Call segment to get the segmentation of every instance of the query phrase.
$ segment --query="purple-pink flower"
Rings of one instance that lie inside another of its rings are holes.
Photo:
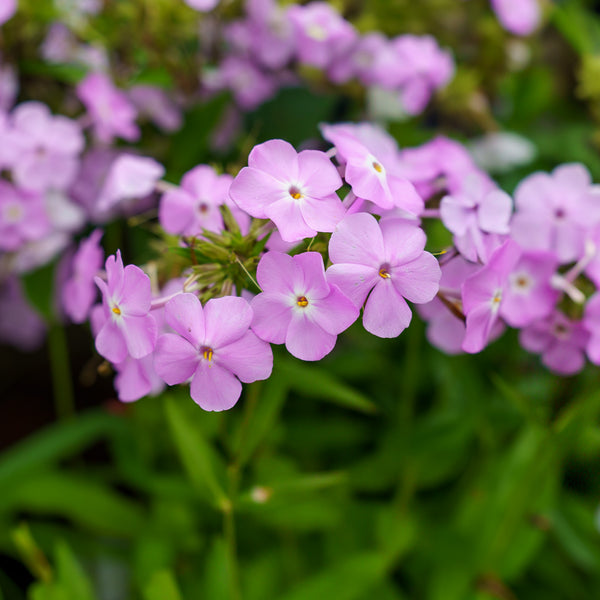
[[[322,151],[308,150],[297,153],[290,144],[282,140],[270,140],[253,148],[249,156],[248,167],[244,167],[233,181],[230,190],[230,196],[239,207],[252,216],[259,218],[269,218],[276,224],[284,241],[292,242],[316,235],[320,231],[332,232],[346,211],[335,191],[342,186],[342,181],[335,167]]]
[[[491,5],[501,24],[506,30],[516,35],[523,36],[529,35],[538,27],[541,17],[541,10],[538,0],[491,0]]]
[[[417,303],[431,302],[438,290],[441,273],[437,260],[424,249],[426,238],[424,230],[401,219],[384,219],[379,222],[371,215],[366,213],[357,213],[346,217],[339,223],[329,242],[329,257],[334,264],[326,270],[328,281],[335,284],[359,307],[366,303],[363,315],[363,324],[366,330],[375,335],[388,338],[398,336],[410,323],[412,314],[406,300]]]
[[[240,396],[242,387],[240,382],[247,383],[268,378],[272,370],[273,359],[270,346],[255,335],[249,328],[254,313],[245,299],[237,297],[224,297],[209,300],[203,308],[195,294],[184,293],[173,297],[165,306],[166,323],[176,332],[165,334],[159,337],[155,354],[155,367],[160,377],[169,385],[183,383],[191,379],[190,391],[192,399],[207,411],[227,410],[235,404]]]
[[[183,176],[180,187],[174,187],[166,192],[162,197],[159,208],[159,222],[168,233],[186,236],[199,236],[203,229],[219,233],[225,227],[218,207],[229,202],[229,189],[233,179],[229,174],[218,175],[212,167],[205,165],[199,165],[188,172]]]
[[[61,293],[62,304],[65,312],[74,323],[82,323],[87,319],[96,296],[97,290],[93,280],[101,267],[104,252],[100,245],[100,240],[103,234],[101,230],[95,229],[89,237],[81,241],[78,249],[70,264],[70,276],[64,283]]]
[[[320,360],[334,348],[338,334],[348,328],[358,317],[359,312],[352,302],[335,285],[331,285],[326,278],[321,254],[314,252],[307,252],[292,257],[272,250],[263,256],[257,268],[257,280],[263,291],[252,300],[254,315],[251,328],[260,338],[275,344],[285,343],[287,350],[295,357],[309,361]]]
[[[107,278],[106,282],[97,276],[95,280],[102,293],[104,315],[106,319],[96,338],[96,350],[105,358],[114,363],[121,363],[129,356],[138,359],[150,354],[155,347],[157,335],[157,323],[150,313],[151,303],[151,285],[149,277],[138,267],[134,265],[124,267],[119,249],[116,256],[112,255],[107,258],[105,265]]]

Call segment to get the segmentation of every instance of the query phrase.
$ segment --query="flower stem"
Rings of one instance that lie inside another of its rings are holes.
[[[52,323],[49,329],[48,338],[48,344],[50,364],[52,377],[53,393],[56,413],[59,419],[64,420],[74,417],[75,409],[74,394],[69,363],[68,348],[64,327],[58,323]]]

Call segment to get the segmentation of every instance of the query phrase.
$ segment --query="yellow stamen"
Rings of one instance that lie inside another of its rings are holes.
[[[301,307],[305,307],[308,305],[308,301],[306,297],[304,296],[300,296],[302,297],[298,297],[297,301],[297,305]]]
[[[379,270],[379,276],[385,279],[390,278],[391,278],[391,276],[388,271],[387,268],[383,267]]]
[[[292,198],[296,200],[300,199],[303,197],[301,191],[295,186],[291,186],[289,190],[289,193]]]
[[[119,307],[117,306],[116,306],[112,308],[112,312],[118,315],[121,315],[121,311]]]
[[[383,171],[383,167],[378,162],[374,161],[372,164],[373,168],[379,173],[380,173]]]
[[[213,356],[213,350],[210,348],[204,348],[203,353],[203,358],[206,360],[211,361]]]

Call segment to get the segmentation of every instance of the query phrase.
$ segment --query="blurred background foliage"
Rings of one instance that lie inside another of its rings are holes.
[[[508,334],[478,356],[445,356],[427,344],[424,326],[415,318],[409,330],[396,340],[381,340],[364,333],[359,323],[339,338],[335,351],[319,364],[302,363],[276,348],[273,377],[246,387],[238,406],[224,414],[203,413],[181,387],[127,406],[117,402],[108,378],[98,375],[92,340],[84,327],[67,327],[68,351],[51,343],[32,356],[0,348],[0,396],[3,410],[0,463],[0,599],[5,600],[92,600],[271,599],[584,600],[600,597],[600,541],[597,509],[600,497],[600,376],[593,366],[571,379],[551,375]],[[534,142],[538,152],[534,163],[497,176],[509,193],[526,173],[580,160],[600,179],[600,19],[597,2],[580,0],[546,1],[543,29],[525,40],[503,32],[485,1],[421,0],[350,0],[334,3],[363,31],[432,33],[453,52],[458,66],[455,79],[421,117],[389,124],[401,146],[414,145],[442,132],[463,140],[495,130],[511,130]],[[254,143],[277,136],[298,145],[318,136],[319,122],[364,118],[364,91],[350,86],[337,91],[315,75],[306,89],[287,89],[245,118],[243,134],[224,156],[211,151],[210,138],[230,99],[222,96],[188,109],[182,131],[168,138],[148,125],[141,146],[166,164],[170,182],[200,162],[210,162],[236,173]],[[129,0],[105,3],[103,14],[76,30],[81,39],[107,47],[121,83],[149,82],[194,93],[201,69],[195,12],[176,0]],[[2,32],[1,51],[20,68],[21,98],[41,98],[68,113],[65,95],[82,74],[76,67],[44,64],[36,53],[48,24],[58,16],[53,2],[22,0],[19,15]],[[105,238],[107,252],[123,247],[129,263],[151,258],[152,227],[113,223]],[[77,414],[55,420],[47,353],[69,361],[77,405]],[[49,306],[51,271],[44,282],[27,287],[37,307]],[[216,11],[217,21],[239,13],[239,3],[226,3]],[[432,251],[446,242],[432,238]]]

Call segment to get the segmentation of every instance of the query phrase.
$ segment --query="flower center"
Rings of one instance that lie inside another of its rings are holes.
[[[289,193],[292,198],[296,200],[301,199],[303,196],[299,188],[293,185],[289,189]]]
[[[308,26],[306,31],[309,37],[317,41],[324,41],[327,37],[327,32],[325,28],[319,24],[314,23]]]
[[[112,309],[112,312],[117,315],[121,315],[121,311],[119,307],[118,306],[114,306]]]
[[[555,211],[555,217],[557,220],[561,220],[565,218],[566,214],[563,208],[557,208]]]
[[[384,279],[388,279],[392,277],[389,271],[390,267],[386,264],[383,265],[381,265],[379,272],[379,276]]]
[[[562,323],[558,323],[554,325],[553,330],[555,336],[560,339],[564,339],[568,337],[569,330],[567,326]]]
[[[9,223],[16,223],[22,220],[24,213],[23,208],[18,204],[11,204],[6,207],[4,211],[5,220]]]
[[[502,290],[497,290],[494,295],[492,299],[492,308],[493,310],[497,310],[502,300]]]
[[[198,211],[202,214],[206,214],[208,212],[209,208],[208,204],[204,202],[201,202],[198,207]]]
[[[304,308],[305,307],[309,304],[308,300],[305,296],[301,296],[297,298],[297,305]]]
[[[378,162],[373,160],[372,165],[373,168],[376,172],[381,173],[383,172],[383,168],[381,164]]]
[[[212,348],[208,347],[203,347],[201,350],[202,356],[204,359],[209,361],[210,362],[212,361],[213,355],[214,353]]]

